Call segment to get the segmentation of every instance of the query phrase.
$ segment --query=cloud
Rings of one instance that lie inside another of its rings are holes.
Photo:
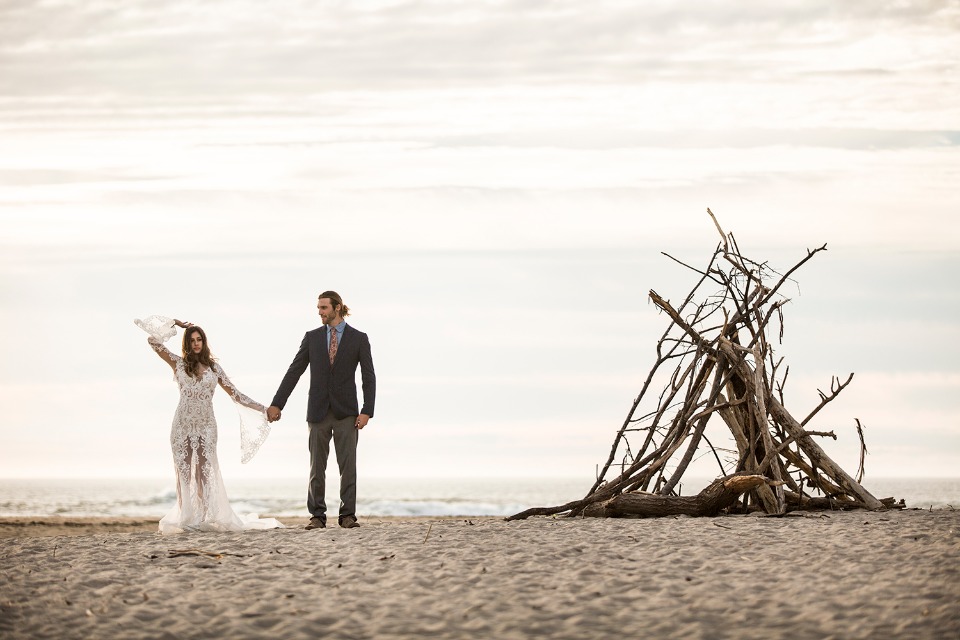
[[[516,0],[496,3],[434,2],[305,4],[275,1],[265,13],[259,5],[240,2],[149,2],[19,3],[7,8],[0,32],[5,73],[0,87],[6,95],[67,94],[215,95],[304,94],[376,86],[384,88],[475,86],[496,83],[609,83],[711,79],[718,82],[749,78],[759,82],[790,75],[867,68],[872,72],[908,69],[912,51],[886,56],[884,67],[865,67],[861,45],[880,33],[897,41],[921,32],[929,43],[923,54],[949,60],[948,39],[957,23],[957,9],[948,3],[920,2],[881,8],[858,6],[838,8],[835,3],[687,3],[607,1],[585,4],[571,0],[544,4]]]
[[[784,146],[850,149],[895,149],[960,146],[960,131],[865,129],[808,129],[802,128],[783,130],[749,129],[645,131],[611,129],[584,129],[528,130],[446,138],[437,140],[437,146],[543,147],[581,149],[663,148],[672,149],[747,148]]]
[[[135,182],[174,179],[174,176],[146,175],[132,173],[123,169],[107,170],[89,170],[91,171],[52,169],[0,169],[0,182],[7,186],[35,186],[69,184],[97,183]]]

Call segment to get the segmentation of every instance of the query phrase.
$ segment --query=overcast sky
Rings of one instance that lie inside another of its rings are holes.
[[[178,393],[166,367],[148,348],[131,319],[157,313],[203,324],[216,356],[242,392],[268,404],[305,331],[318,326],[314,301],[321,290],[336,289],[355,312],[347,321],[370,335],[378,377],[377,411],[360,443],[360,476],[593,476],[647,373],[666,321],[645,298],[650,288],[673,300],[686,295],[692,276],[659,252],[703,265],[720,238],[704,210],[709,206],[747,254],[782,271],[825,242],[829,248],[796,274],[781,353],[791,365],[786,406],[804,417],[833,377],[856,372],[852,386],[814,421],[814,428],[838,432],[824,448],[852,472],[857,464],[856,418],[865,425],[870,476],[957,476],[960,459],[960,80],[960,2],[707,2],[455,2],[35,1],[0,1],[0,403],[0,477],[170,476],[168,434]],[[236,415],[224,397],[217,399],[221,462],[228,477],[307,476],[305,376],[257,459],[240,466]]]

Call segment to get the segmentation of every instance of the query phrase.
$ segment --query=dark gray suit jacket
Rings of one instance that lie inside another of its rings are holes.
[[[337,351],[334,364],[330,365],[327,344],[327,334],[328,326],[324,325],[314,330],[307,332],[272,401],[272,405],[282,409],[306,368],[310,365],[310,383],[308,399],[307,422],[320,422],[330,410],[337,419],[364,414],[373,417],[376,391],[376,380],[368,336],[348,325],[344,329]],[[358,409],[356,381],[355,373],[359,364],[361,370],[363,407]]]

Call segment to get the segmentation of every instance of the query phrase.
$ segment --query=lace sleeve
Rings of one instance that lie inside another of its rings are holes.
[[[265,441],[270,432],[270,425],[267,419],[266,408],[242,393],[234,386],[220,365],[215,363],[214,368],[220,385],[233,401],[238,411],[240,419],[241,441],[241,462],[245,464],[251,460]]]
[[[158,315],[152,315],[142,320],[138,319],[134,319],[135,324],[161,343],[165,342],[176,334],[176,329],[173,319]]]
[[[162,343],[174,335],[176,331],[173,320],[162,316],[152,315],[143,320],[135,319],[134,323],[139,327],[149,334],[147,340],[148,344],[159,356],[174,369],[180,358],[165,347]]]

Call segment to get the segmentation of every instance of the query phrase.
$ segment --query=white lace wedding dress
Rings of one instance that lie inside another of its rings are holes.
[[[133,321],[149,335],[148,342],[153,350],[172,367],[180,392],[180,400],[174,415],[170,438],[177,479],[177,504],[158,524],[161,535],[186,531],[238,531],[248,529],[283,528],[282,524],[274,518],[260,519],[254,514],[240,518],[231,508],[222,479],[217,458],[217,424],[211,399],[218,384],[228,393],[241,414],[241,459],[244,464],[253,457],[270,432],[265,407],[241,393],[231,382],[220,365],[216,363],[196,378],[187,375],[182,358],[166,348],[162,343],[177,333],[173,321],[161,315]]]

